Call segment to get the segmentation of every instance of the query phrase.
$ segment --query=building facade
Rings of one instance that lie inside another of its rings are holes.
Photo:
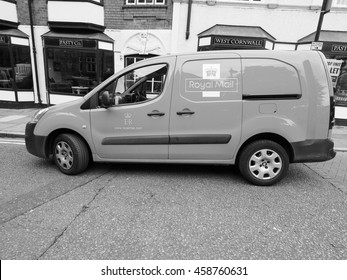
[[[80,98],[116,71],[143,58],[171,53],[172,1],[162,0],[26,0],[0,0],[0,102],[14,103],[56,104]]]
[[[211,50],[236,49],[302,50],[308,50],[312,49],[322,51],[328,60],[335,90],[337,104],[347,106],[347,98],[347,0],[327,0],[331,12],[324,14],[320,35],[317,42],[315,36],[322,8],[323,0],[203,0],[173,0],[172,52],[184,52]]]
[[[12,104],[56,104],[80,98],[102,81],[115,72],[134,62],[154,56],[173,53],[245,48],[250,49],[276,49],[287,50],[314,49],[322,51],[328,59],[337,96],[342,105],[347,102],[347,71],[346,67],[347,49],[347,0],[332,0],[330,12],[325,14],[319,40],[314,40],[323,0],[0,0],[0,102]]]

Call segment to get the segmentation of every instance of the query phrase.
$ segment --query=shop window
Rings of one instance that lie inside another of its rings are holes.
[[[146,59],[156,56],[154,55],[129,55],[131,56],[126,56],[125,59],[125,64],[124,66],[126,67],[132,64],[140,61]]]
[[[108,77],[113,74],[114,70],[113,63],[113,53],[110,51],[100,51],[76,49],[71,50],[71,49],[47,47],[46,51],[46,60],[48,72],[48,82],[50,93],[62,93],[69,94],[84,95],[97,86],[101,82]]]
[[[7,47],[1,47],[0,45],[0,89],[12,89],[13,73],[11,64],[10,53],[10,49]]]
[[[102,60],[102,65],[101,70],[102,68],[101,75],[102,75],[101,79],[102,81],[105,80],[111,76],[114,72],[114,57],[113,52],[101,52],[102,57],[101,62]]]
[[[16,83],[17,89],[22,90],[31,90],[33,87],[32,69],[31,65],[30,50],[28,47],[24,46],[13,46],[12,49],[14,60],[15,81]]]
[[[90,73],[95,73],[96,71],[96,61],[95,57],[87,57],[86,60],[86,71]]]
[[[9,46],[0,46],[0,89],[7,89],[28,90],[32,90],[33,88],[32,69],[31,65],[30,50],[28,46],[14,45]]]
[[[116,100],[115,104],[129,104],[148,101],[153,99],[157,97],[162,93],[168,68],[166,64],[158,64],[149,66],[138,68],[127,73],[117,78],[114,82],[110,84],[101,92],[108,91],[113,96],[114,100]]]
[[[342,64],[341,66],[340,75],[337,80],[335,91],[335,97],[336,105],[339,106],[346,106],[347,108],[347,59],[345,59]]]

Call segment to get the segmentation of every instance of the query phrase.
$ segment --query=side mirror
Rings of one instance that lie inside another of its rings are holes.
[[[105,108],[107,108],[113,105],[112,103],[112,99],[108,91],[103,91],[105,92],[102,92],[99,98],[100,98],[100,105]]]

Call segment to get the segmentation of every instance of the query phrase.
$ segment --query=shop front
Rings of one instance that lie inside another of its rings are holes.
[[[46,73],[46,84],[48,92],[49,104],[55,104],[75,99],[84,95],[94,88],[100,83],[114,73],[114,63],[113,40],[102,32],[86,33],[63,33],[51,31],[42,35],[44,50],[44,57]]]
[[[33,103],[34,101],[33,80],[31,58],[30,53],[29,40],[27,35],[18,29],[0,29],[0,102],[11,103],[26,102]]]
[[[347,107],[347,40],[347,32],[341,31],[321,31],[320,35],[319,42],[314,42],[315,32],[299,40],[298,43],[303,44],[311,44],[311,49],[320,51],[324,54],[327,59],[327,61],[334,88],[336,106],[343,106]]]
[[[224,25],[220,25],[218,24],[198,34],[198,51],[222,50],[239,49],[273,49],[275,38],[259,26],[246,26]]]

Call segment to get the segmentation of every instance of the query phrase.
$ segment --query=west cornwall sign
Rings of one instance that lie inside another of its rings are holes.
[[[215,36],[213,42],[214,45],[221,45],[233,47],[244,47],[259,48],[263,48],[265,45],[265,39],[254,38],[230,37]]]

